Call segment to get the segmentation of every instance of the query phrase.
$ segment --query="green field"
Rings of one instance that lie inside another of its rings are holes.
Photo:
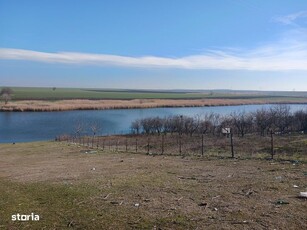
[[[185,90],[160,90],[162,91],[154,90],[120,90],[98,89],[65,88],[59,88],[53,89],[52,87],[48,88],[28,87],[12,87],[14,92],[12,100],[50,100],[73,99],[145,99],[200,99],[204,98],[221,99],[255,99],[268,98],[272,99],[285,98],[295,98],[295,99],[307,97],[307,92],[271,92],[249,91],[214,90],[213,91],[205,90],[194,90],[189,91]]]

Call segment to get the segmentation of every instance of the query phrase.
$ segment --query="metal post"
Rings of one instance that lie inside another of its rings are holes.
[[[164,135],[162,133],[162,145],[161,154],[164,154]]]
[[[201,151],[203,157],[204,154],[204,136],[202,133],[202,144]]]
[[[138,148],[138,141],[136,137],[135,148],[137,154]]]
[[[179,134],[179,151],[180,155],[182,152],[182,148],[181,143],[182,145],[181,140],[181,136],[183,135]]]
[[[126,136],[126,140],[125,144],[126,146],[125,150],[127,153],[128,145],[128,138]]]
[[[148,136],[147,143],[147,154],[149,154],[149,150],[150,148],[149,143],[150,145],[149,138]]]
[[[272,129],[270,133],[271,139],[271,159],[274,159],[274,143],[273,132]]]
[[[232,158],[234,158],[234,152],[233,139],[233,134],[231,131],[230,134],[231,146],[231,150]]]

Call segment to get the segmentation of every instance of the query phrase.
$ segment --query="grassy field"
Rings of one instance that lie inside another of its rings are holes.
[[[0,105],[0,111],[55,111],[78,110],[124,109],[139,108],[174,107],[188,107],[211,106],[236,105],[280,103],[285,104],[290,103],[307,104],[307,92],[272,92],[215,90],[217,91],[188,91],[184,90],[178,91],[166,90],[162,91],[128,90],[87,89],[59,88],[55,89],[51,88],[34,88],[18,87],[13,89],[14,93],[11,100],[6,105],[3,101]]]
[[[26,100],[30,99],[47,100],[72,99],[136,99],[149,98],[153,99],[164,98],[170,98],[174,99],[185,98],[201,98],[207,95],[203,94],[176,93],[158,92],[140,92],[136,91],[110,90],[97,90],[85,89],[59,88],[55,90],[51,88],[13,88],[14,92],[13,100]]]
[[[242,91],[183,91],[171,91],[163,90],[165,91],[141,90],[117,90],[97,89],[57,88],[55,89],[51,88],[17,87],[13,87],[14,94],[12,98],[14,100],[54,100],[77,99],[148,99],[201,99],[205,98],[220,99],[253,99],[274,98],[278,99],[283,98],[307,98],[307,93],[301,92],[296,93],[282,92],[264,92]]]
[[[169,156],[151,156],[143,154],[123,153],[99,150],[90,154],[85,147],[59,142],[36,142],[19,144],[1,144],[0,153],[0,229],[139,229],[307,229],[306,214],[307,205],[306,200],[297,198],[298,192],[306,190],[306,165],[299,162],[256,160],[208,158]],[[40,216],[40,222],[13,222],[10,216],[14,214],[31,214],[32,212]]]

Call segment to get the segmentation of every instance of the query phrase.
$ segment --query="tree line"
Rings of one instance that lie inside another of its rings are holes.
[[[203,115],[199,115],[192,117],[180,115],[170,116],[162,118],[160,117],[151,117],[142,119],[138,119],[132,122],[131,127],[131,132],[134,134],[162,134],[171,133],[169,134],[178,133],[179,135],[186,134],[184,135],[203,134],[220,135],[225,128],[230,128],[232,133],[242,137],[247,134],[252,133],[257,133],[262,136],[268,135],[272,131],[277,134],[283,134],[296,131],[307,133],[307,110],[299,110],[292,113],[289,105],[276,105],[269,108],[264,108],[259,109],[254,112],[246,112],[242,111],[238,112],[234,112],[226,116],[211,112]]]

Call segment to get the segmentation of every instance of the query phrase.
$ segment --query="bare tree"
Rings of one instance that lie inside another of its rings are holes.
[[[101,126],[99,122],[95,121],[91,123],[90,126],[89,126],[92,133],[92,148],[94,145],[94,140],[96,136],[97,133],[101,130]]]
[[[93,137],[95,137],[97,133],[101,130],[101,126],[100,123],[95,121],[96,122],[91,123],[90,125],[90,129],[93,135]]]
[[[185,116],[183,117],[182,118],[183,127],[183,131],[186,135],[190,134],[188,135],[192,136],[194,132],[195,133],[199,126],[200,122],[200,118],[199,116],[193,117],[195,118]]]
[[[152,129],[151,123],[150,122],[150,118],[144,118],[146,119],[142,119],[140,122],[142,129],[146,134],[150,134],[150,133]]]
[[[307,111],[299,110],[294,113],[294,115],[293,120],[294,118],[293,125],[294,125],[296,130],[301,131],[305,133],[307,133]]]
[[[3,88],[2,87],[0,94],[1,97],[4,101],[6,105],[10,99],[11,101],[11,97],[13,93],[13,90],[11,88],[7,87]]]
[[[292,120],[292,115],[290,111],[290,107],[286,105],[278,105],[271,108],[271,112],[272,122],[276,128],[277,128],[280,133],[285,133],[289,128],[291,124]]]
[[[137,120],[133,121],[131,125],[131,127],[132,133],[136,134],[140,134],[141,130],[141,122],[138,118]]]
[[[271,128],[272,124],[272,117],[270,111],[263,108],[258,110],[253,114],[253,115],[255,119],[255,124],[256,128],[260,133],[261,136],[264,136],[267,131]]]
[[[216,129],[220,123],[220,115],[212,112],[206,114],[203,117],[200,121],[199,127],[198,128],[198,132],[202,134],[205,134],[209,132],[214,135]]]
[[[84,131],[85,126],[84,124],[81,120],[77,120],[74,125],[74,132],[77,137],[81,137],[81,133]]]
[[[236,113],[236,112],[229,115],[231,116],[234,127],[237,129],[238,135],[240,135],[242,137],[246,134],[251,127],[252,126],[253,116],[250,114],[244,113],[246,112],[242,112]]]

